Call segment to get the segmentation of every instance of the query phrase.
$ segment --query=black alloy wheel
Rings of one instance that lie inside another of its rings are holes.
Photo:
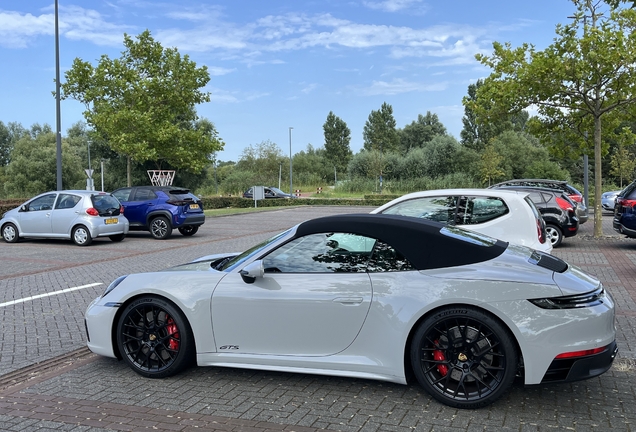
[[[178,229],[180,233],[184,236],[193,236],[198,231],[199,227],[197,226],[186,226]]]
[[[162,378],[174,375],[189,366],[194,358],[194,344],[191,331],[182,313],[170,303],[160,298],[150,296],[137,299],[126,307],[118,322],[117,329],[117,344],[122,357],[134,371],[143,376],[153,378]]]
[[[150,231],[153,237],[161,240],[166,239],[171,236],[172,232],[172,227],[169,221],[166,217],[160,216],[152,219],[150,223]]]
[[[433,397],[444,404],[457,408],[471,409],[478,408],[491,404],[502,396],[512,384],[516,373],[518,358],[515,344],[507,329],[490,315],[475,308],[460,306],[440,309],[433,315],[424,320],[414,335],[411,347],[411,359],[415,376],[422,387]]]

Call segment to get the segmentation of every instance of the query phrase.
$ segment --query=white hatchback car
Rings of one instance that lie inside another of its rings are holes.
[[[0,229],[4,240],[9,243],[15,243],[21,238],[48,238],[71,239],[79,246],[86,246],[92,243],[93,239],[106,236],[115,242],[122,241],[129,230],[129,222],[123,214],[123,206],[112,194],[103,192],[80,190],[67,190],[43,193],[29,200],[20,206],[5,213],[0,220]]]
[[[534,204],[528,197],[528,192],[510,191],[502,191],[494,189],[442,189],[416,192],[402,196],[372,211],[373,214],[393,214],[428,219],[474,231],[512,243],[522,245],[548,253],[552,251],[551,242],[547,240],[545,222]]]

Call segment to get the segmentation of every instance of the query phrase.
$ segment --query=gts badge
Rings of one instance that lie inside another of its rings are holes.
[[[233,345],[224,345],[219,348],[221,350],[239,350],[239,346]]]

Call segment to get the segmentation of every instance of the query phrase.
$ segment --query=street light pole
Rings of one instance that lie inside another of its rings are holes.
[[[290,195],[294,194],[293,193],[292,173],[292,131],[293,127],[289,127],[289,133],[290,153]]]
[[[55,0],[55,39],[56,61],[56,167],[57,173],[56,177],[57,183],[57,190],[63,190],[62,177],[62,156],[61,133],[61,120],[60,97],[60,75],[59,34],[58,11],[58,0]]]

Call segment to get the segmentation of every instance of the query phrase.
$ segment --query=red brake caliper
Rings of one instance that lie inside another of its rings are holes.
[[[169,349],[174,350],[178,350],[179,346],[179,342],[178,338],[179,338],[178,328],[175,323],[173,319],[169,316],[167,323],[166,329],[167,329],[169,335],[171,335],[169,342]]]
[[[433,356],[434,360],[438,361],[442,361],[446,360],[444,353],[441,350],[437,349],[433,351]],[[442,376],[446,376],[448,372],[448,366],[446,365],[440,364],[436,366],[438,371]],[[439,342],[437,340],[434,342],[437,347],[439,343]]]

